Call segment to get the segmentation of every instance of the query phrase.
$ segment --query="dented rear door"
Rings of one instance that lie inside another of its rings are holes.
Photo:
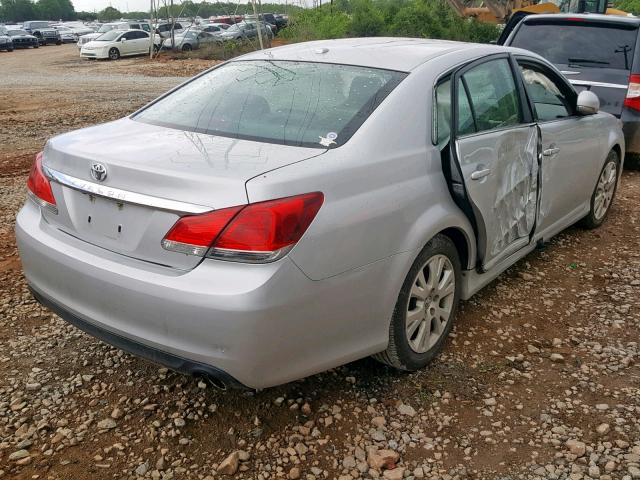
[[[454,118],[456,125],[455,156],[477,231],[479,259],[481,270],[488,271],[503,259],[529,244],[535,225],[538,201],[539,147],[539,130],[523,109],[521,92],[515,81],[511,61],[506,55],[485,61],[477,62],[464,69],[456,75]]]

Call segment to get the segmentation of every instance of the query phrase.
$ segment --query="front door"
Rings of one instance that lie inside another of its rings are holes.
[[[593,123],[597,120],[592,116],[580,116],[575,113],[576,93],[559,75],[542,63],[528,57],[518,56],[517,60],[528,98],[541,135],[541,177],[540,202],[536,228],[536,238],[548,238],[583,216],[588,211],[590,198],[601,162],[597,137],[584,134],[594,130]]]
[[[529,244],[534,229],[538,199],[539,139],[537,126],[533,123],[528,110],[524,108],[522,90],[514,75],[514,65],[507,55],[499,55],[472,64],[464,68],[454,76],[454,104],[453,113],[455,130],[454,155],[475,225],[478,239],[478,255],[481,269],[486,272],[502,260]]]

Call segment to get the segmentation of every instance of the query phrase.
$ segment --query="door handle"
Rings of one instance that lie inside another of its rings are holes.
[[[560,148],[555,147],[553,148],[549,148],[544,150],[543,153],[544,156],[552,156],[556,154],[560,151]]]
[[[471,179],[474,180],[479,180],[491,174],[491,169],[484,169],[482,170],[477,170],[471,173]]]

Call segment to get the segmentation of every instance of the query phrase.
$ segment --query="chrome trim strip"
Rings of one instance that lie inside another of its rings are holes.
[[[629,85],[601,82],[589,81],[587,80],[569,79],[569,81],[572,85],[576,85],[591,86],[608,88],[623,89],[627,89]]]
[[[211,207],[183,202],[129,191],[99,184],[68,175],[43,165],[44,173],[52,180],[58,183],[83,193],[111,199],[120,202],[134,204],[178,213],[199,214],[215,210]]]
[[[561,73],[564,75],[576,75],[581,73],[582,72],[575,71],[561,70]]]

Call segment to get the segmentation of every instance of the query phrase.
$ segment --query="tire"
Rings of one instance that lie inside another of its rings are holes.
[[[38,43],[34,45],[35,50],[36,49],[40,47],[39,43]]]
[[[458,252],[452,241],[444,235],[437,235],[423,249],[414,262],[403,284],[393,313],[389,330],[389,342],[386,350],[373,356],[376,360],[401,370],[414,371],[425,367],[441,350],[451,330],[460,299],[461,289],[461,266]],[[434,278],[438,278],[438,283],[441,287],[430,285]],[[415,321],[408,323],[413,316]],[[410,334],[408,326],[412,329]]]
[[[184,52],[188,52],[192,50],[192,46],[190,44],[186,44],[182,46],[182,51]]]
[[[118,49],[114,47],[109,50],[108,56],[110,60],[118,60],[120,57],[120,53]]]
[[[609,152],[597,181],[596,186],[590,200],[590,210],[588,214],[582,221],[582,226],[588,229],[593,229],[598,227],[604,223],[608,215],[616,193],[619,175],[620,161],[617,153],[613,150]]]
[[[11,48],[7,50],[9,52],[13,52],[14,50],[15,49]]]

